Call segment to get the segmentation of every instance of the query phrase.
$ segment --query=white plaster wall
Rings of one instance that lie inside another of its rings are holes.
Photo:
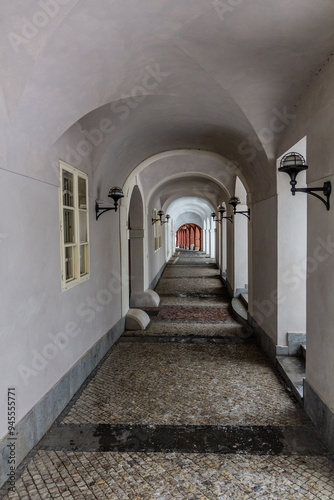
[[[277,171],[278,207],[278,295],[280,299],[278,305],[278,345],[287,345],[287,333],[293,332],[300,333],[306,333],[306,264],[307,212],[307,196],[302,193],[291,194],[290,178],[287,174]],[[306,140],[303,139],[289,150],[298,152],[306,158]],[[297,187],[306,187],[306,171],[297,174]],[[279,160],[277,166],[281,165]]]
[[[318,200],[307,194],[307,216],[308,222],[307,251],[309,262],[309,269],[307,279],[307,348],[306,379],[320,398],[334,411],[334,381],[333,377],[334,355],[333,330],[334,320],[334,287],[334,251],[333,247],[334,221],[334,213],[333,206],[328,213],[323,204]],[[334,184],[334,97],[333,93],[334,77],[334,60],[330,58],[314,78],[299,103],[296,118],[288,129],[280,148],[280,153],[306,135],[307,139],[307,163],[309,167],[307,174],[307,182],[309,187],[315,187],[322,186],[324,181],[330,180]]]
[[[216,223],[212,223],[212,226],[210,232],[210,256],[211,258],[215,258],[216,256],[216,238],[217,236],[216,229],[213,224],[215,224]]]
[[[277,209],[277,197],[272,197],[268,199],[252,205],[251,219],[252,231],[250,248],[252,265],[252,280],[249,284],[251,289],[251,294],[252,300],[249,304],[249,313],[271,338],[276,345],[277,334],[277,225],[276,221]]]
[[[222,266],[221,271],[222,273],[226,273],[227,261],[227,224],[231,224],[227,219],[223,219],[222,224]]]
[[[160,249],[156,250],[154,248],[154,234],[152,222],[153,212],[154,209],[161,210],[161,205],[160,200],[156,198],[152,198],[149,204],[147,211],[147,233],[146,237],[147,239],[146,246],[147,250],[145,258],[146,258],[148,274],[148,281],[146,284],[145,289],[147,289],[152,282],[156,277],[159,272],[166,261],[165,254],[166,256],[166,248],[165,250],[166,240],[165,227],[167,224],[163,225],[161,229],[161,241],[162,245]]]
[[[231,290],[230,291],[234,290],[234,229],[233,224],[229,223],[226,226],[227,249],[227,256],[226,260],[227,264],[226,274],[226,278]]]
[[[54,163],[58,157],[65,159],[64,144],[77,140],[77,130],[72,130],[55,146],[46,163],[36,163],[36,179],[0,169],[0,212],[8,215],[1,220],[0,260],[2,289],[0,334],[2,359],[0,370],[0,393],[5,401],[6,388],[14,385],[17,389],[18,421],[22,418],[62,377],[121,317],[119,230],[118,215],[113,212],[105,214],[96,223],[94,207],[96,193],[92,193],[93,181],[88,159],[82,162],[81,168],[89,174],[90,196],[90,258],[91,268],[90,279],[65,292],[61,291],[61,272],[59,206],[59,178]],[[0,406],[0,438],[6,434],[5,405]],[[63,332],[63,344],[57,346],[53,336]],[[47,345],[54,345],[48,352],[44,351]]]
[[[234,217],[234,235],[235,267],[234,272],[235,276],[234,283],[234,293],[239,289],[244,289],[247,284],[248,286],[248,220],[243,214],[236,215]],[[241,207],[239,210],[247,209],[247,207]]]

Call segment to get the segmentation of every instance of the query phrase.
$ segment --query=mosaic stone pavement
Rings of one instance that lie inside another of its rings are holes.
[[[286,389],[250,336],[229,314],[229,299],[213,262],[201,252],[178,252],[167,266],[157,288],[161,295],[161,305],[151,311],[153,321],[145,332],[125,332],[76,395],[51,429],[21,466],[15,492],[3,493],[5,499],[161,499],[317,499],[334,499],[334,462],[301,407]]]
[[[157,308],[150,308],[147,312],[152,316],[150,320],[165,321],[192,322],[205,322],[209,323],[213,322],[226,323],[231,323],[234,321],[225,307],[215,307],[215,308],[188,306],[178,305],[180,306],[168,306]]]
[[[191,454],[97,453],[50,451],[41,450],[36,455],[18,484],[16,493],[11,493],[7,498],[34,499],[74,499],[78,500],[97,499],[130,499],[134,500],[165,499],[195,500],[214,499],[291,499],[295,500],[316,499],[334,499],[332,470],[326,459],[322,458],[252,456],[244,455]]]
[[[128,342],[117,344],[96,375],[90,382],[62,421],[65,424],[93,423],[132,424],[139,422],[143,424],[205,425],[209,424],[222,425],[309,425],[309,421],[282,386],[268,364],[263,354],[253,345],[199,345],[160,343],[140,344]]]
[[[195,323],[187,322],[183,323],[170,321],[168,322],[164,322],[152,321],[144,332],[142,330],[125,332],[122,338],[137,336],[140,337],[154,336],[179,337],[184,337],[189,336],[202,338],[209,337],[214,337],[218,338],[228,336],[244,338],[245,335],[241,326],[235,322],[227,323],[207,323],[203,322],[199,323]]]

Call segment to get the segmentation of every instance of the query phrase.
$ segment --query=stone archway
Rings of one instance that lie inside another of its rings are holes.
[[[142,195],[138,186],[136,184],[133,189],[130,201],[128,213],[128,230],[129,232],[128,247],[129,303],[131,308],[152,307],[159,305],[160,299],[159,295],[154,291],[149,289],[145,291],[145,269],[144,265],[145,259],[145,244],[144,237],[145,233],[144,226],[144,208]],[[132,312],[131,314],[136,314]]]

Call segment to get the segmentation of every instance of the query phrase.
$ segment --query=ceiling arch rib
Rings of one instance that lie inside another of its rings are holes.
[[[205,151],[191,150],[179,150],[175,151],[167,151],[149,158],[136,167],[131,173],[124,184],[125,194],[136,179],[142,187],[147,205],[153,197],[159,197],[162,204],[166,206],[166,202],[185,195],[195,195],[205,198],[215,206],[224,200],[228,200],[234,191],[236,175],[239,171],[235,166],[217,154]]]

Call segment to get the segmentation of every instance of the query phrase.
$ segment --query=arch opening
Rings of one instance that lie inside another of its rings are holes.
[[[176,247],[178,248],[197,251],[203,251],[203,229],[199,225],[191,223],[186,223],[180,227],[176,232]]]

